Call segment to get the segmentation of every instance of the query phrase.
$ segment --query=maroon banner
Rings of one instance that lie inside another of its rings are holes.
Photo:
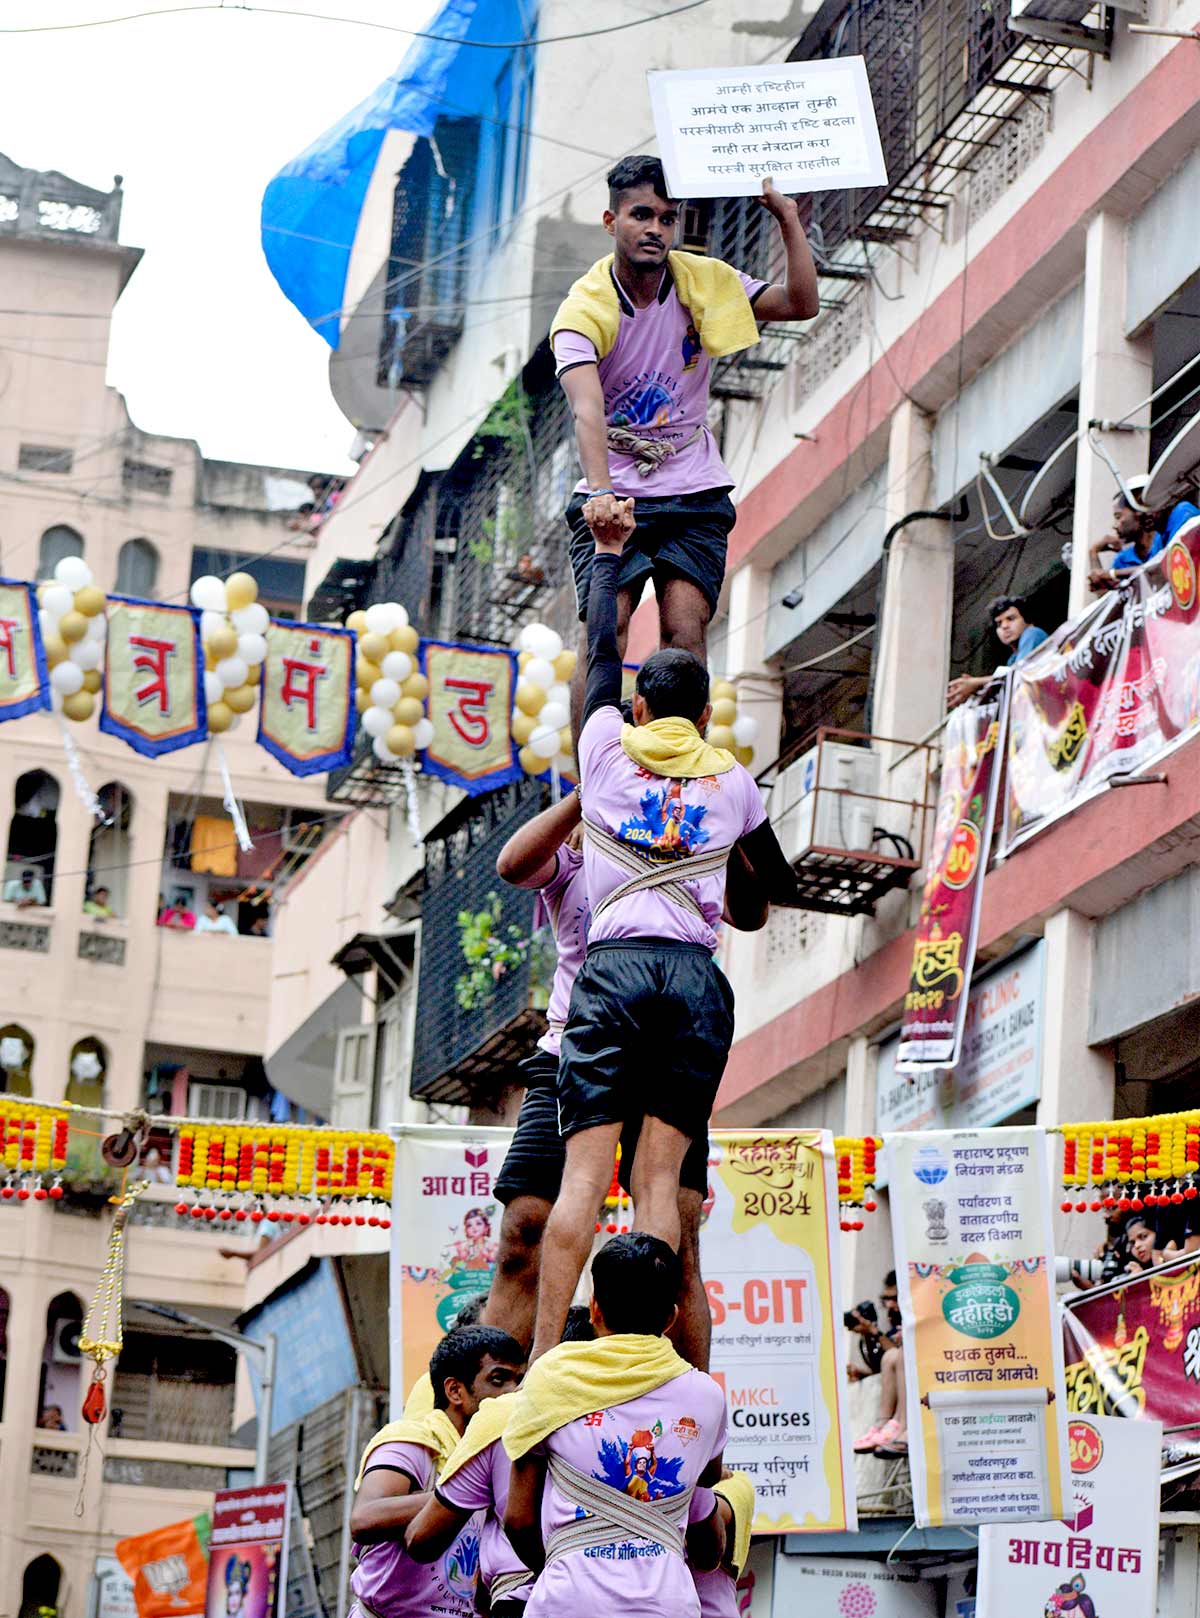
[[[999,777],[998,763],[1007,691],[1006,682],[980,700],[962,705],[950,714],[943,736],[943,763],[934,835],[927,870],[895,1070],[904,1071],[955,1067],[960,1055]]]
[[[1200,1427],[1200,1261],[1193,1255],[1184,1261],[1124,1279],[1122,1283],[1066,1300],[1062,1310],[1068,1407],[1072,1414],[1160,1419],[1166,1427],[1177,1426],[1195,1413]]]
[[[281,1618],[285,1611],[291,1484],[281,1482],[217,1491],[214,1498],[205,1618]]]
[[[1003,850],[1004,854],[1102,789],[1113,776],[1140,771],[1164,751],[1200,730],[1200,633],[1196,567],[1200,561],[1200,518],[1183,524],[1167,549],[1124,588],[1107,595],[1080,619],[1064,625],[1013,670],[1010,706]]]

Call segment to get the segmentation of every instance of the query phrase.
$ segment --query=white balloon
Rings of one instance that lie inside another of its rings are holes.
[[[551,662],[563,651],[563,643],[560,635],[548,626],[539,624],[532,627],[533,632],[530,637],[528,649],[534,653],[535,658],[544,659]]]
[[[537,717],[540,725],[551,727],[558,731],[565,727],[569,722],[570,715],[568,705],[555,703],[547,701],[539,712]]]
[[[238,656],[250,666],[256,666],[264,661],[267,653],[267,642],[261,634],[251,633],[244,633],[239,636],[238,645]]]
[[[389,602],[372,603],[366,610],[366,628],[368,632],[386,635],[394,628],[400,626],[400,620],[397,616],[397,604]]]
[[[55,566],[54,577],[57,582],[69,588],[72,593],[94,583],[94,576],[91,569],[81,556],[69,556],[61,559]]]
[[[244,659],[238,656],[233,656],[216,663],[215,672],[225,689],[236,689],[245,684],[248,676],[248,667]]]
[[[228,620],[224,612],[208,609],[201,612],[200,628],[201,636],[203,643],[209,641],[213,635],[227,626]]]
[[[745,715],[735,719],[732,727],[736,744],[745,747],[753,747],[759,733],[759,721],[751,715]]]
[[[546,626],[534,623],[524,626],[519,633],[517,643],[520,650],[533,652],[532,638],[536,638],[538,631]]]
[[[380,706],[371,706],[366,709],[362,716],[362,728],[373,737],[384,736],[392,726],[394,722],[390,709]]]
[[[425,750],[432,742],[434,738],[434,727],[430,719],[422,717],[413,728],[416,749]]]
[[[547,695],[547,704],[561,704],[570,707],[571,691],[568,684],[560,682],[551,686]]]
[[[240,634],[266,635],[270,620],[268,611],[262,603],[256,601],[244,607],[236,610],[230,616],[233,624]]]
[[[412,658],[407,654],[401,651],[391,651],[384,658],[380,666],[383,676],[391,681],[402,682],[413,672]]]
[[[204,684],[206,703],[212,705],[223,699],[224,686],[216,673],[207,669],[204,674]]]
[[[387,746],[385,737],[379,736],[374,738],[372,748],[376,758],[383,762],[396,762],[399,757]]]
[[[531,734],[528,745],[535,755],[548,761],[557,755],[560,749],[559,727],[540,725]]]
[[[551,662],[538,656],[534,656],[521,672],[521,677],[538,686],[548,691],[556,682],[556,675]]]
[[[84,672],[75,662],[63,661],[50,671],[50,681],[53,688],[63,696],[71,695],[82,689]]]
[[[102,645],[106,639],[107,631],[107,619],[105,613],[101,612],[87,619],[87,631],[84,638]]]
[[[68,653],[69,660],[84,671],[99,669],[103,661],[103,649],[99,643],[85,638],[69,646]]]
[[[191,585],[190,598],[193,605],[202,610],[214,611],[224,614],[226,610],[226,590],[224,581],[213,575],[205,575],[196,579]]]
[[[73,608],[75,591],[62,582],[45,586],[40,596],[40,604],[43,611],[54,621]]]
[[[577,765],[572,755],[565,753],[560,753],[552,762],[554,768],[560,775],[567,774],[574,776],[577,772]]]
[[[381,678],[373,683],[370,689],[370,696],[372,705],[389,710],[393,708],[400,699],[400,687],[397,681],[387,678]]]
[[[57,633],[57,620],[43,609],[39,613],[38,618],[43,640],[52,633]]]

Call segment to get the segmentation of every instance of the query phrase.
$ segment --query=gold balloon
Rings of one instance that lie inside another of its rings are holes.
[[[412,728],[405,724],[399,723],[392,726],[386,734],[386,744],[391,751],[401,756],[409,756],[415,752],[415,738]]]
[[[369,691],[372,685],[383,676],[379,666],[364,658],[358,658],[356,662],[356,681],[359,686]]]
[[[56,634],[48,634],[43,642],[48,668],[52,669],[59,663],[65,660],[68,654],[66,643]]]
[[[205,648],[217,662],[237,654],[239,638],[236,629],[230,624],[226,623],[213,631],[205,641]]]
[[[76,591],[74,597],[74,609],[86,617],[94,617],[104,610],[105,604],[104,592],[92,584]]]
[[[360,657],[376,665],[380,665],[389,652],[390,648],[388,637],[377,633],[368,633],[360,637],[358,644],[358,649]]]
[[[255,704],[256,694],[254,687],[246,683],[239,687],[225,690],[222,701],[235,713],[245,713],[250,711]]]
[[[512,716],[511,727],[511,734],[520,747],[525,747],[538,723],[535,718],[517,709]]]
[[[76,643],[83,639],[87,632],[87,618],[81,613],[71,609],[60,618],[58,626],[59,635],[63,641],[69,644]]]
[[[527,746],[521,746],[518,755],[518,762],[525,773],[533,777],[544,773],[549,766],[549,761],[537,755]]]
[[[417,652],[419,644],[419,638],[417,630],[410,624],[393,629],[388,638],[390,650],[403,652],[411,656]]]
[[[410,697],[422,701],[429,695],[429,682],[425,675],[419,672],[413,672],[401,684],[401,692],[404,697]]]
[[[560,751],[569,755],[573,753],[573,741],[571,731],[569,726],[563,727],[560,733]]]
[[[403,696],[393,709],[393,715],[398,724],[411,727],[417,724],[424,715],[424,708],[422,703],[414,697]]]
[[[361,715],[371,704],[372,706],[369,691],[361,687],[357,687],[355,694],[355,703],[357,712]]]
[[[737,698],[737,689],[732,683],[726,680],[719,680],[712,683],[710,690],[710,700],[714,702],[721,700],[730,700],[736,702]]]
[[[262,674],[262,663],[248,665],[248,670],[247,679],[245,683],[251,686],[256,686],[260,683]]]
[[[710,723],[721,726],[731,726],[738,715],[736,702],[724,697],[713,701]]]
[[[754,751],[750,746],[734,746],[733,751],[736,761],[744,767],[749,768],[752,762]]]
[[[732,728],[727,725],[718,725],[708,727],[707,738],[710,745],[732,752],[735,745],[735,740]]]
[[[82,687],[80,690],[63,698],[63,712],[66,717],[75,721],[86,721],[93,715],[95,700],[93,694]]]
[[[246,607],[255,602],[258,596],[258,583],[250,574],[243,572],[235,572],[226,579],[225,584],[227,609],[232,612]]]
[[[517,707],[523,712],[532,716],[537,714],[545,704],[547,694],[545,688],[524,680],[519,680],[516,688],[515,699]]]
[[[528,663],[533,660],[533,653],[528,651],[521,651],[518,655],[518,668],[519,672],[523,672]]]
[[[98,669],[85,671],[82,690],[95,695],[102,690],[102,672]]]
[[[365,610],[359,609],[349,614],[343,626],[357,635],[361,635],[367,631],[367,620]]]
[[[578,659],[577,653],[573,650],[564,650],[552,661],[557,681],[564,683],[569,681],[574,675]]]
[[[208,706],[207,711],[208,730],[212,734],[219,734],[229,730],[235,717],[233,709],[223,699]]]

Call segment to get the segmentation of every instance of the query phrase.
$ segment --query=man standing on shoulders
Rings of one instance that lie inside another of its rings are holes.
[[[734,484],[707,426],[711,362],[757,343],[759,322],[811,319],[819,310],[816,272],[794,199],[781,195],[765,179],[762,203],[778,222],[788,263],[784,285],[768,285],[704,255],[673,250],[683,203],[668,196],[661,161],[641,154],[623,159],[608,173],[609,205],[603,219],[615,249],[574,284],[552,322],[551,338],[558,375],[573,411],[583,478],[566,510],[579,616],[585,620],[593,550],[589,527],[614,521],[623,500],[635,499],[636,533],[621,565],[618,627],[622,655],[630,616],[648,579],[653,578],[659,601],[661,646],[686,649],[705,659],[706,627],[715,609],[724,575],[727,537],[736,516],[728,493]]]

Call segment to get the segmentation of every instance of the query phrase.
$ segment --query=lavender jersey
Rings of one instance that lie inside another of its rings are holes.
[[[723,462],[707,423],[711,362],[702,347],[689,310],[679,300],[669,270],[664,271],[658,297],[645,309],[636,308],[613,275],[620,310],[617,336],[612,349],[598,364],[608,425],[626,427],[640,437],[662,439],[678,449],[645,478],[640,475],[633,457],[609,449],[609,468],[612,487],[619,496],[663,497],[733,487],[733,480]],[[564,330],[552,341],[558,376],[577,364],[597,364],[595,345],[580,333]],[[753,301],[768,283],[739,275],[748,297]],[[577,488],[586,490],[586,479]]]
[[[501,1441],[497,1440],[465,1464],[447,1481],[438,1485],[436,1493],[447,1505],[456,1510],[486,1513],[480,1533],[479,1564],[481,1582],[490,1591],[497,1577],[507,1574],[525,1573],[528,1582],[507,1592],[506,1599],[526,1601],[533,1586],[533,1577],[516,1556],[503,1528],[503,1519],[508,1497],[511,1465]]]
[[[699,1603],[700,1618],[739,1618],[735,1580],[722,1567],[708,1572],[691,1571]]]
[[[417,1564],[408,1554],[402,1540],[353,1547],[359,1563],[350,1580],[354,1596],[380,1618],[473,1618],[475,1580],[479,1562],[482,1514],[476,1514],[464,1528],[448,1551],[431,1565]],[[380,1445],[369,1457],[368,1472],[382,1466],[404,1472],[412,1479],[414,1493],[431,1490],[437,1477],[434,1456],[422,1446],[406,1443],[389,1443]],[[356,1600],[355,1613],[363,1613]]]
[[[538,1043],[539,1048],[556,1057],[559,1053],[563,1025],[566,1021],[574,980],[585,957],[589,931],[590,914],[583,856],[565,844],[557,851],[555,875],[540,891],[534,927],[548,920],[555,937],[557,960],[547,1011],[549,1027]]]
[[[652,1502],[696,1485],[711,1459],[722,1454],[726,1436],[725,1400],[719,1385],[705,1373],[690,1369],[652,1393],[574,1421],[550,1434],[539,1453],[560,1456],[580,1471],[636,1499]],[[644,1618],[699,1618],[700,1609],[693,1579],[684,1559],[653,1540],[624,1538],[614,1529],[614,1542],[572,1551],[551,1562],[539,1576],[526,1610],[526,1618],[611,1618],[622,1613]],[[578,1508],[561,1494],[547,1473],[542,1500],[542,1538],[577,1520]],[[695,1502],[693,1515],[712,1511],[711,1496]]]
[[[693,943],[716,949],[716,926],[723,910],[726,875],[724,868],[690,882],[687,876],[687,860],[697,853],[730,845],[766,820],[761,798],[754,780],[740,764],[719,775],[677,780],[650,773],[633,762],[621,746],[622,719],[617,708],[608,705],[594,711],[580,734],[583,816],[655,863],[674,862],[678,867],[678,878],[698,900],[703,918],[650,890],[631,894],[597,915],[601,900],[628,879],[630,874],[586,841],[584,859],[592,917],[590,940],[654,938]]]

